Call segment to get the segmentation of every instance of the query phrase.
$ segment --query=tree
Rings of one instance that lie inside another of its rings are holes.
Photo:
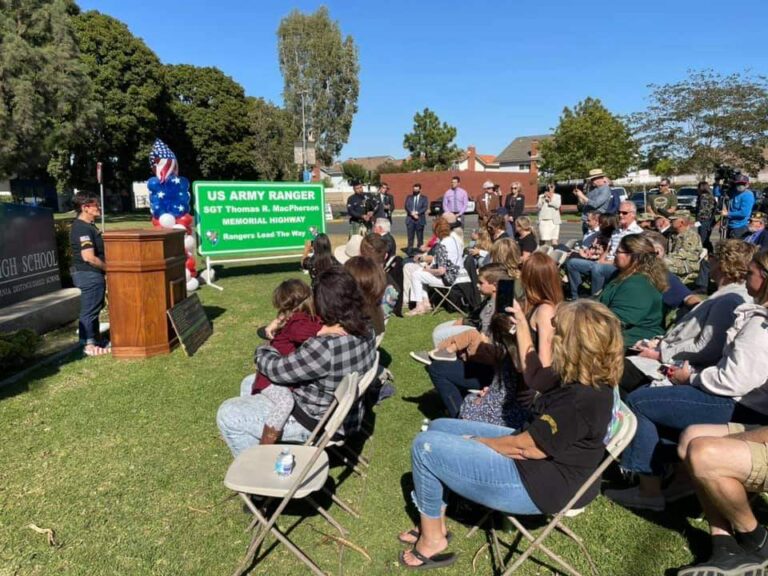
[[[249,108],[249,122],[253,140],[254,160],[254,166],[258,179],[269,180],[295,180],[297,176],[297,167],[294,161],[293,148],[297,135],[297,129],[292,115],[285,110],[260,98],[248,97],[247,101]]]
[[[591,168],[602,168],[610,178],[622,177],[637,160],[638,146],[624,121],[611,113],[603,106],[600,100],[589,97],[572,108],[565,107],[551,139],[543,140],[540,145],[541,158],[540,171],[550,174],[555,180],[565,180],[585,177]]]
[[[148,152],[158,132],[158,117],[167,113],[167,99],[163,84],[162,66],[158,58],[140,39],[133,36],[125,24],[109,16],[92,11],[73,17],[73,23],[82,61],[86,64],[94,89],[94,98],[100,106],[97,124],[80,150],[74,151],[73,170],[79,172],[75,177],[75,182],[80,185],[94,180],[96,161],[102,161],[106,180],[113,188],[127,190],[133,180],[142,180],[149,177]]]
[[[410,153],[411,158],[407,162],[407,167],[412,170],[441,170],[448,169],[459,156],[460,151],[454,142],[457,132],[456,128],[449,125],[445,122],[441,123],[436,113],[426,107],[422,113],[417,112],[414,117],[414,124],[412,132],[404,136],[403,145]]]
[[[43,177],[46,173],[60,180],[57,185],[62,186],[63,173],[61,169],[67,157],[66,151],[78,142],[87,131],[94,117],[94,105],[91,99],[92,88],[83,63],[79,58],[70,18],[79,9],[69,0],[16,0],[0,2],[0,135],[0,176]]]
[[[403,167],[401,163],[388,160],[378,166],[372,178],[372,184],[379,186],[383,180],[382,176],[386,174],[397,173],[403,172]]]
[[[721,163],[740,167],[746,172],[755,174],[767,164],[762,152],[768,145],[768,80],[763,76],[733,74],[726,76],[707,70],[689,73],[688,78],[679,82],[663,85],[651,85],[650,105],[646,111],[631,115],[633,127],[644,146],[655,154],[675,161],[680,171],[692,171],[702,176],[712,173]]]
[[[321,7],[313,14],[304,14],[295,10],[282,20],[278,29],[279,66],[284,79],[283,97],[286,109],[295,117],[297,126],[301,126],[302,112],[302,95],[304,95],[304,116],[306,120],[307,136],[315,141],[317,158],[324,164],[330,165],[348,139],[353,117],[356,112],[359,89],[358,73],[359,69],[357,49],[351,35],[343,39],[338,23],[331,20],[327,8]]]
[[[349,181],[358,181],[362,183],[368,184],[370,179],[368,171],[361,165],[353,162],[346,162],[342,164],[342,171],[345,178]]]
[[[185,65],[170,65],[164,67],[165,84],[170,96],[170,114],[164,120],[162,133],[166,135],[166,141],[179,158],[180,172],[191,180],[203,178],[212,179],[251,179],[257,176],[254,162],[254,144],[249,117],[249,108],[242,86],[216,68]]]

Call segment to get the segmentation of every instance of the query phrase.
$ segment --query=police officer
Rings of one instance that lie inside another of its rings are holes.
[[[671,227],[673,232],[669,242],[669,249],[665,257],[665,262],[670,272],[679,276],[685,280],[690,276],[694,276],[698,274],[702,249],[701,237],[691,225],[691,213],[686,210],[679,210],[670,215]]]
[[[374,220],[374,210],[371,209],[370,203],[364,192],[362,183],[358,181],[352,181],[354,193],[347,199],[347,210],[350,225],[349,234],[350,239],[355,234],[365,235],[370,232],[372,228]]]

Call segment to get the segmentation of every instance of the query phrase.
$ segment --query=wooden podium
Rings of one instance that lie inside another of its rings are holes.
[[[109,303],[110,337],[112,345],[112,355],[117,358],[144,358],[168,353],[178,344],[176,335],[168,319],[167,310],[187,297],[186,286],[184,238],[184,230],[121,230],[104,233],[107,287]]]

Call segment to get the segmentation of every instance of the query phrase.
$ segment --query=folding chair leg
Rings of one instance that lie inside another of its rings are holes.
[[[564,534],[574,540],[580,548],[587,559],[589,563],[591,571],[594,576],[598,576],[599,573],[595,564],[582,538],[577,535],[569,528],[564,524],[559,521],[556,525],[556,529],[560,530]]]
[[[489,510],[476,524],[471,530],[467,533],[466,538],[472,537],[489,518],[493,514],[493,510]]]
[[[339,531],[342,536],[347,536],[348,532],[329,512],[322,507],[313,499],[309,496],[306,496],[305,498],[329,523]]]
[[[540,535],[536,538],[514,517],[510,515],[509,519],[515,526],[531,543],[528,547],[504,573],[502,576],[508,576],[516,570],[538,549],[545,553],[548,557],[574,576],[582,576],[579,572],[563,559],[548,548],[542,543],[544,539],[554,528],[553,524],[548,525]]]
[[[240,576],[249,570],[261,544],[266,536],[263,532],[268,524],[268,520],[252,503],[250,499],[247,495],[241,494],[247,505],[256,518],[258,522],[260,530],[257,530],[254,534],[245,557],[243,561],[232,576]],[[327,576],[316,563],[311,559],[273,524],[269,532],[279,541],[285,545],[298,558],[317,576]]]
[[[342,445],[337,447],[338,450],[346,453],[350,459],[354,459],[354,463],[361,466],[367,468],[370,466],[370,462],[363,456],[355,453],[349,447]]]
[[[343,501],[326,487],[323,487],[323,491],[329,496],[331,497],[332,501],[345,511],[355,518],[360,518],[360,514],[353,508]]]
[[[348,466],[356,473],[363,478],[367,478],[366,472],[359,466],[348,458],[339,450],[337,446],[329,447],[331,449],[339,456],[344,464]]]
[[[491,521],[491,527],[490,531],[491,535],[491,546],[492,556],[497,567],[500,572],[505,570],[506,566],[504,561],[504,557],[501,550],[500,543],[495,526],[494,518],[492,516]]]

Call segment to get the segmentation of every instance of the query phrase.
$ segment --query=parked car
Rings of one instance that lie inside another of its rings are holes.
[[[636,192],[631,195],[629,199],[635,204],[637,209],[637,213],[641,213],[646,211],[645,206],[646,197],[651,193],[640,192]]]
[[[694,213],[698,197],[698,192],[696,187],[682,187],[677,191],[678,209],[686,209]]]
[[[431,201],[430,204],[429,214],[432,216],[439,216],[443,211],[442,206],[443,202],[443,198],[441,196],[439,199]],[[468,199],[466,214],[472,214],[476,213],[476,205],[475,201],[471,198]]]

